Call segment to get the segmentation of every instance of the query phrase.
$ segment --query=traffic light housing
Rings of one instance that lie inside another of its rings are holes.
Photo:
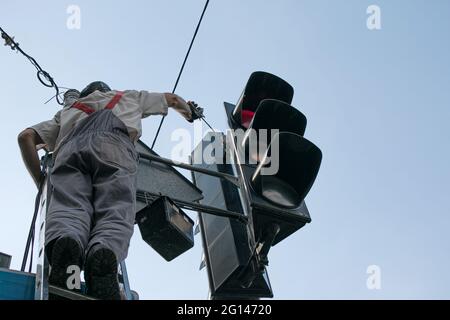
[[[320,149],[304,137],[307,121],[305,115],[291,105],[294,91],[291,85],[281,78],[266,72],[259,71],[251,75],[236,105],[224,102],[225,109],[231,132],[226,138],[221,136],[227,157],[221,159],[221,164],[205,164],[194,161],[194,165],[204,166],[209,169],[236,175],[240,178],[241,184],[238,188],[229,182],[193,172],[193,180],[196,186],[203,191],[204,198],[202,202],[236,212],[240,212],[248,218],[248,223],[244,225],[236,219],[213,216],[199,212],[199,218],[212,298],[272,297],[272,291],[266,269],[270,248],[301,228],[307,223],[311,222],[310,214],[304,200],[313,185],[319,170],[322,158]],[[208,138],[204,139],[193,152],[193,159],[198,149],[206,148]]]
[[[293,89],[287,82],[276,76],[265,72],[255,72],[250,77],[237,105],[225,103],[225,109],[231,129],[242,129],[237,120],[243,118],[238,114],[244,110],[254,110],[253,118],[249,119],[245,118],[248,123],[244,137],[241,143],[238,139],[234,139],[236,152],[233,154],[244,179],[246,187],[246,200],[251,208],[254,232],[257,242],[275,245],[311,221],[304,199],[313,185],[321,164],[322,154],[319,148],[303,136],[306,129],[307,119],[300,111],[290,105],[293,95]],[[264,170],[268,165],[266,161],[270,158],[275,159],[276,163],[270,162],[279,168],[276,172],[268,175],[264,175]],[[267,143],[261,143],[261,129],[278,131],[275,135],[267,133]],[[257,141],[253,141],[258,147],[256,155],[249,151],[249,147],[255,137]],[[278,226],[276,234],[272,236],[274,226]]]
[[[206,265],[210,287],[210,294],[213,299],[239,299],[269,297],[273,296],[266,269],[261,267],[254,255],[254,245],[249,225],[238,220],[199,212],[199,221]],[[220,179],[198,172],[193,172],[192,176],[195,185],[203,191],[203,198],[199,203],[235,212],[245,214],[237,186],[226,180]],[[221,154],[214,154],[217,160],[212,163],[206,163],[202,152],[217,140],[221,144],[226,142],[222,133],[208,133],[193,151],[191,159],[193,165],[202,168],[233,175],[233,169],[231,165],[226,163],[224,151],[226,147],[220,150]]]

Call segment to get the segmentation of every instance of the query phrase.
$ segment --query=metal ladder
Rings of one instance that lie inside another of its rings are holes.
[[[41,188],[41,195],[39,201],[39,210],[38,208],[39,222],[37,230],[36,227],[36,217],[34,217],[31,226],[29,238],[26,245],[23,267],[26,262],[29,250],[32,245],[31,237],[32,239],[37,231],[39,237],[37,248],[36,274],[35,283],[35,300],[49,300],[49,294],[68,300],[96,300],[89,296],[54,286],[48,284],[48,280],[50,268],[48,260],[45,254],[45,240],[46,218],[49,200],[51,197],[51,188],[49,188],[49,179],[51,168],[52,157],[51,153],[47,153],[41,160],[42,171],[46,177]],[[119,282],[122,292],[127,300],[137,300],[137,294],[131,291],[125,261],[119,263]]]

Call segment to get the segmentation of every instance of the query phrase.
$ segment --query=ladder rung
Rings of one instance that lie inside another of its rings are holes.
[[[65,298],[71,300],[96,300],[96,299],[89,296],[78,293],[58,287],[51,285],[49,285],[49,294],[51,294]]]

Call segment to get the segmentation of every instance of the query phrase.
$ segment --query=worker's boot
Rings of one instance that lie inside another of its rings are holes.
[[[68,237],[61,237],[55,241],[52,247],[50,258],[51,270],[49,278],[49,284],[66,289],[79,291],[80,288],[72,280],[68,284],[69,277],[74,277],[74,272],[78,269],[78,274],[75,276],[79,277],[80,270],[82,263],[82,249],[79,243],[75,239]],[[80,285],[81,281],[79,278],[74,280]]]
[[[104,247],[94,247],[89,252],[86,260],[85,269],[85,277],[88,295],[98,299],[107,300],[120,300],[121,298],[120,289],[118,279],[118,265],[116,256],[113,251]]]

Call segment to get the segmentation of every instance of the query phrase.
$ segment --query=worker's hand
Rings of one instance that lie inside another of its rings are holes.
[[[64,99],[72,98],[77,99],[79,98],[80,94],[80,92],[76,89],[68,89],[68,90],[64,92]]]
[[[78,90],[74,89],[68,89],[64,94],[64,105],[65,107],[69,107],[79,99],[80,93]]]
[[[190,106],[188,102],[187,102],[181,98],[180,99],[181,110],[178,110],[180,113],[187,121],[192,122],[191,120],[192,118],[192,111]]]
[[[191,121],[192,117],[192,113],[191,108],[187,102],[182,98],[179,96],[175,94],[169,93],[164,93],[168,106],[172,108],[181,114],[187,121]]]
[[[37,145],[36,146],[36,151],[38,151],[42,149],[47,149],[47,144],[39,144]]]
[[[198,119],[203,118],[203,113],[204,109],[200,107],[198,107],[198,104],[193,101],[188,101],[187,104],[189,105],[191,112],[191,118],[187,120],[192,123],[193,121]]]

